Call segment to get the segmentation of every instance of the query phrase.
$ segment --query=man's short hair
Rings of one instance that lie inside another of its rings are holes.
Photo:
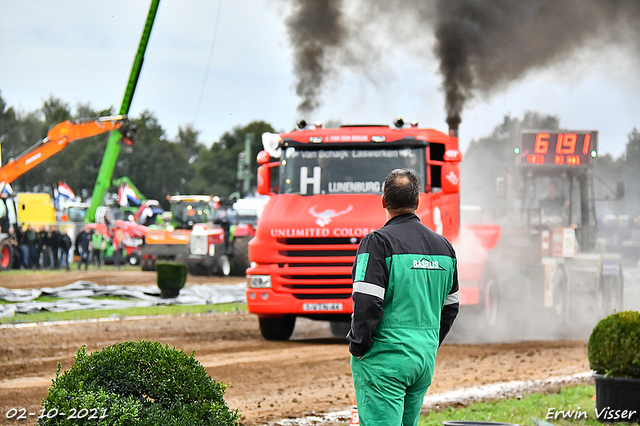
[[[414,211],[417,207],[419,195],[419,180],[416,174],[411,169],[395,169],[388,174],[385,180],[384,187],[384,191],[383,195],[387,210],[394,211]]]

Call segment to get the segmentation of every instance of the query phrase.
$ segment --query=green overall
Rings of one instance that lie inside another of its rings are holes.
[[[354,290],[353,294],[354,310],[351,329],[347,337],[350,342],[351,364],[360,422],[364,426],[413,426],[417,424],[424,396],[432,380],[438,347],[453,322],[458,310],[458,288],[455,254],[447,240],[423,226],[416,215],[402,215],[392,219],[381,229],[365,237],[359,247],[353,272]]]

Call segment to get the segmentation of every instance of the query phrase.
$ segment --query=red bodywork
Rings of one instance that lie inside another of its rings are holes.
[[[460,288],[460,305],[476,305],[481,303],[481,280],[486,262],[488,252],[497,244],[501,234],[501,229],[499,225],[463,225],[458,237],[453,242],[458,260],[458,273]]]
[[[113,224],[112,230],[121,229],[124,234],[123,246],[125,250],[125,256],[131,255],[134,251],[139,250],[142,242],[150,229],[148,227],[131,222],[120,220],[116,220]],[[82,229],[88,228],[97,231],[104,237],[109,238],[113,238],[113,234],[105,224],[97,223],[85,224]]]
[[[271,279],[271,288],[253,288],[248,285],[247,298],[249,311],[263,317],[280,317],[287,314],[314,317],[325,314],[352,314],[352,266],[359,242],[364,235],[383,226],[385,222],[385,213],[381,203],[381,196],[376,194],[326,194],[316,195],[272,194],[259,220],[256,235],[249,244],[249,258],[253,265],[247,272],[249,282],[252,275],[268,275]],[[285,146],[287,141],[305,143],[322,138],[325,150],[332,149],[331,144],[349,143],[351,147],[361,141],[364,146],[372,146],[373,137],[385,137],[376,148],[387,142],[397,142],[406,137],[428,142],[426,161],[426,187],[421,195],[417,214],[425,225],[439,232],[456,245],[459,235],[459,162],[461,158],[457,138],[432,129],[373,127],[350,127],[296,131],[279,135]],[[460,291],[462,304],[475,304],[479,302],[478,285],[484,254],[474,259],[469,269],[459,262],[459,271],[462,287]],[[484,227],[475,229],[484,252],[494,245],[499,237],[499,228]],[[261,166],[258,173],[259,186],[266,188],[277,185],[269,181],[269,169],[278,163],[271,163]],[[436,193],[430,190],[434,171],[439,171],[440,188]],[[476,260],[480,270],[474,271]]]

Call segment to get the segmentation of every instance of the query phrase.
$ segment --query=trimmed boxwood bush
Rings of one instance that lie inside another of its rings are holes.
[[[77,351],[74,366],[60,375],[60,365],[47,396],[43,401],[43,416],[38,420],[37,425],[136,425],[145,426],[238,425],[238,412],[229,409],[223,397],[227,385],[213,381],[204,368],[192,355],[188,356],[181,350],[164,346],[160,342],[140,341],[127,341],[110,346],[87,355],[85,345]]]
[[[622,377],[640,378],[640,312],[632,311],[626,311],[612,314],[600,321],[592,331],[588,344],[588,357],[591,369],[597,373],[609,376]]]
[[[180,291],[185,285],[187,277],[187,268],[186,264],[177,262],[160,262],[156,264],[157,278],[157,284],[161,291],[161,297],[166,298],[174,298],[178,296]]]

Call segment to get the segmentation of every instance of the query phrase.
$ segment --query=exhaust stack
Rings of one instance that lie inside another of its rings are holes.
[[[459,132],[458,128],[461,121],[459,117],[455,116],[456,117],[448,117],[446,121],[449,127],[449,136],[452,140],[455,139],[455,149],[458,149],[458,140]]]

